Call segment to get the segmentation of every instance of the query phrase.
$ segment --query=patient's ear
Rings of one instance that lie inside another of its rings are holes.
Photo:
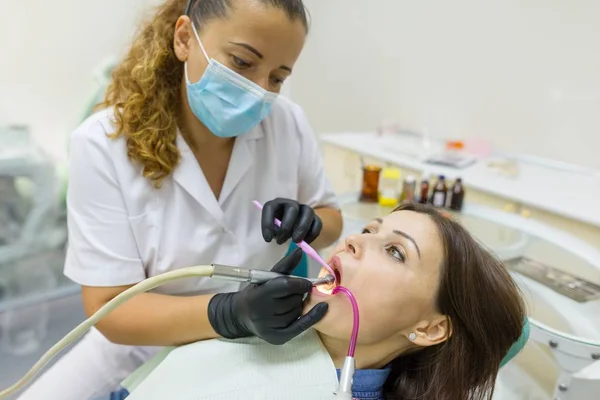
[[[417,346],[426,347],[439,344],[447,340],[451,334],[451,324],[450,320],[447,316],[439,315],[430,320],[419,322],[410,333],[409,332],[406,336],[409,340]]]

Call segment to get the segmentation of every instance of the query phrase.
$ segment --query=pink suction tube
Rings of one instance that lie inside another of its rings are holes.
[[[358,305],[356,299],[350,290],[342,286],[338,286],[334,288],[332,293],[334,295],[340,292],[344,293],[347,296],[351,303],[353,312],[353,327],[348,350],[348,357],[354,357],[356,346],[359,328],[359,310]]]

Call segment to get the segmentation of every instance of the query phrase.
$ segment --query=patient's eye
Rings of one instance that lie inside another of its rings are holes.
[[[404,254],[398,247],[394,246],[390,246],[386,249],[388,253],[388,254],[398,261],[405,262],[406,258]]]
[[[397,261],[399,261],[404,263],[406,261],[406,257],[402,250],[397,247],[398,246],[390,245],[385,248],[386,252],[393,258]],[[374,233],[371,229],[367,228],[364,228],[361,233],[362,234],[370,234]]]

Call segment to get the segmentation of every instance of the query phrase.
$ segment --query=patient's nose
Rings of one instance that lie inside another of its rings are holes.
[[[346,252],[356,258],[360,258],[362,254],[363,244],[361,239],[361,235],[349,235],[345,241]]]

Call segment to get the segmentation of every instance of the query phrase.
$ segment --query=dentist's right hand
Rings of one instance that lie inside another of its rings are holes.
[[[308,280],[283,276],[262,284],[249,286],[239,292],[217,294],[209,301],[208,312],[209,320],[213,328],[220,336],[230,339],[252,336],[257,336],[269,343],[276,345],[281,345],[296,337],[311,327],[323,318],[328,309],[328,303],[319,303],[306,314],[302,316],[304,295],[312,291],[313,286]],[[277,263],[271,270],[286,275],[290,275],[302,258],[302,249],[297,249]]]

